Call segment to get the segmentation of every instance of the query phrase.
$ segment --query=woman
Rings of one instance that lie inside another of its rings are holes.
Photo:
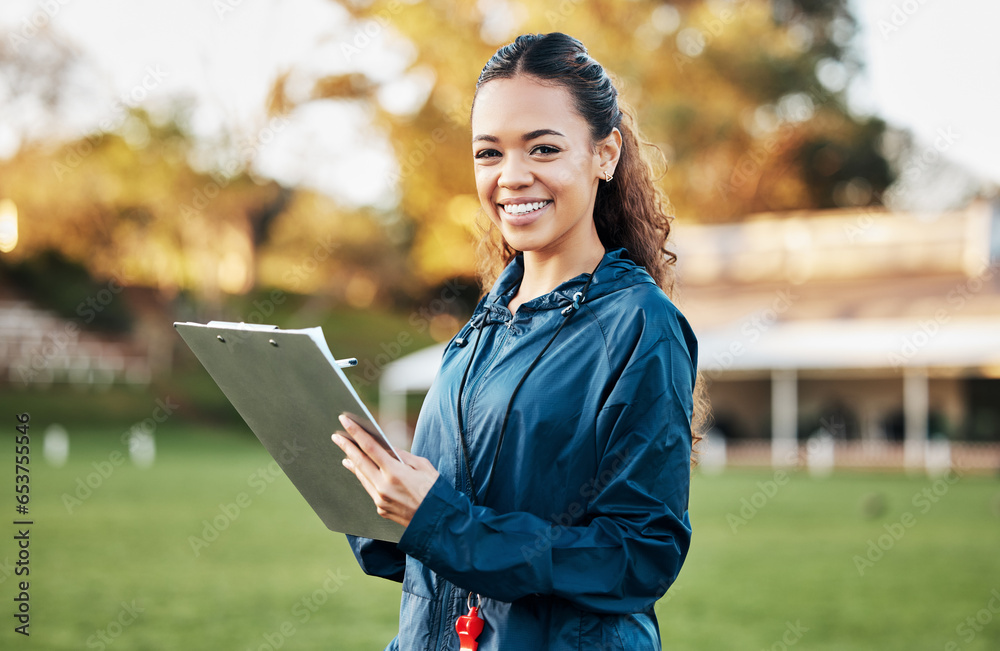
[[[459,649],[522,649],[660,649],[654,604],[674,581],[687,553],[691,531],[687,513],[697,341],[687,323],[662,290],[674,258],[663,250],[669,227],[629,117],[619,109],[616,90],[602,68],[576,39],[555,33],[522,36],[496,52],[479,77],[472,112],[473,159],[482,209],[502,238],[491,257],[505,266],[467,324],[447,346],[439,374],[420,411],[412,451],[392,460],[351,420],[341,419],[351,437],[333,436],[382,515],[407,527],[398,543],[349,538],[364,572],[403,582],[399,635],[387,649]]]

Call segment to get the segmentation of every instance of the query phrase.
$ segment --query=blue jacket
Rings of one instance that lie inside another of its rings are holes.
[[[687,512],[690,469],[692,396],[696,370],[696,340],[684,317],[649,276],[620,250],[606,253],[576,311],[567,308],[592,274],[583,274],[522,305],[513,317],[506,306],[523,276],[522,258],[514,259],[445,351],[440,373],[425,399],[416,428],[412,452],[429,459],[441,473],[397,544],[348,537],[364,572],[402,582],[399,634],[387,650],[458,650],[455,618],[466,613],[469,591],[482,595],[480,651],[539,649],[653,650],[661,647],[654,605],[676,578],[689,548],[691,530]],[[457,397],[462,384],[462,418],[476,498],[474,503],[459,439]],[[566,318],[566,324],[539,359],[540,353]],[[510,395],[537,357],[513,401]],[[491,472],[496,476],[485,495]],[[501,429],[505,434],[497,455]]]

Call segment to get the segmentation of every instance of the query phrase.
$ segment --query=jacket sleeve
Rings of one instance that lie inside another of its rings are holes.
[[[347,535],[348,542],[362,570],[368,575],[381,577],[398,582],[402,582],[405,568],[405,554],[397,548],[396,543],[354,536]]]
[[[439,478],[418,509],[397,547],[457,586],[507,603],[534,593],[559,596],[586,610],[602,613],[637,613],[650,608],[675,580],[687,553],[691,532],[687,512],[690,472],[692,396],[696,362],[695,341],[681,316],[658,328],[645,327],[597,418],[597,434],[604,453],[584,504],[572,505],[555,523],[526,512],[501,513],[473,504],[467,496]]]

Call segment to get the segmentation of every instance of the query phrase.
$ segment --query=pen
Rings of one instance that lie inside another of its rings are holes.
[[[357,358],[346,358],[344,359],[335,360],[339,366],[339,367],[344,368],[352,367],[358,365],[358,361]]]

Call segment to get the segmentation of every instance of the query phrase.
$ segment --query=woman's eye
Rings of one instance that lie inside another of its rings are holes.
[[[540,145],[534,148],[533,153],[545,155],[559,153],[559,150],[557,148],[547,145]]]
[[[474,155],[474,159],[483,159],[496,157],[500,155],[498,151],[493,149],[486,149],[478,151]]]

